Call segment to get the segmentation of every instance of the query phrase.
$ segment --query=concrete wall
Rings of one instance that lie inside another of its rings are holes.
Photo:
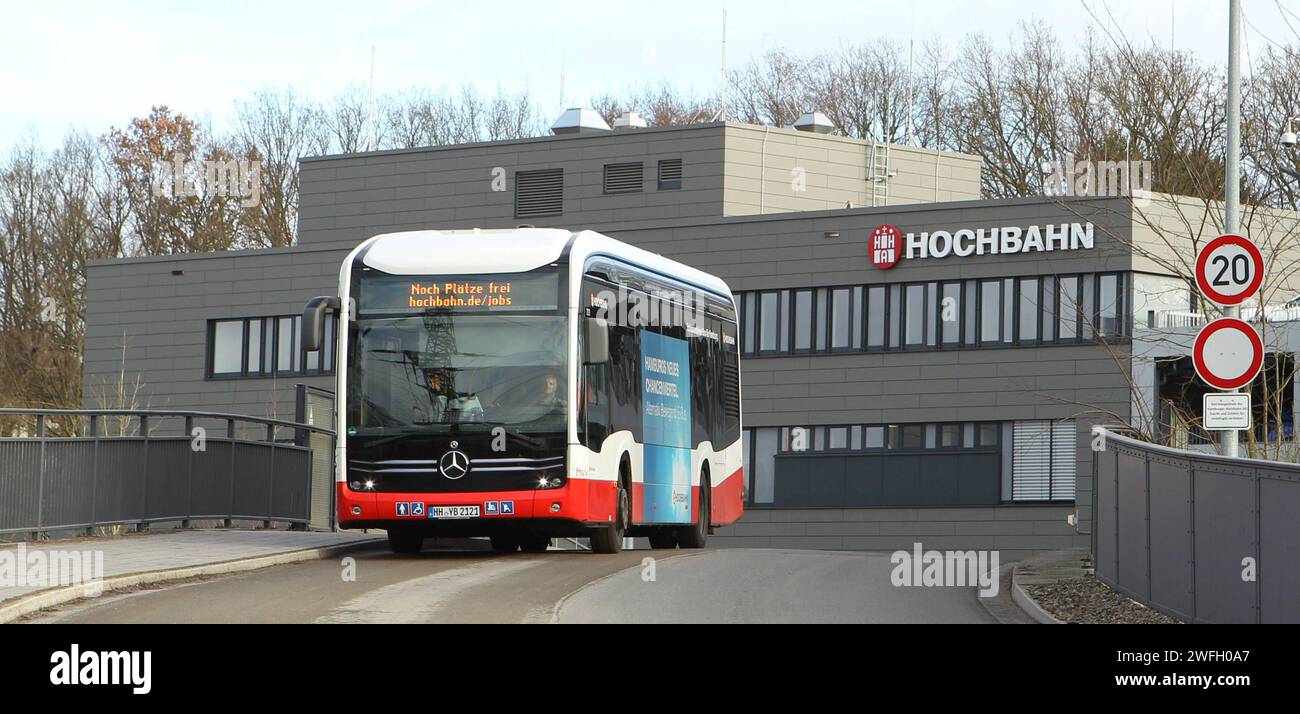
[[[811,134],[795,130],[747,125],[728,125],[726,131],[724,215],[741,215],[845,208],[850,203],[856,206],[880,206],[972,200],[980,197],[980,157],[895,145],[888,146],[888,170],[897,173],[879,188],[870,179],[874,159],[879,167],[887,162],[872,156],[877,150],[871,142],[843,137]]]
[[[301,314],[305,301],[315,295],[337,293],[337,276],[345,250],[294,248],[111,261],[92,264],[88,270],[83,396],[86,408],[132,407],[206,410],[285,418],[294,416],[294,384],[300,382],[331,388],[331,379],[321,377],[289,377],[212,380],[206,377],[206,326],[209,319]]]
[[[503,228],[524,224],[609,230],[625,227],[650,227],[690,219],[711,220],[723,215],[842,208],[850,202],[858,206],[872,205],[871,184],[866,181],[871,158],[871,142],[781,129],[722,123],[632,130],[305,159],[301,162],[299,240],[302,246],[352,245],[380,231],[437,228]],[[889,181],[890,204],[978,199],[980,158],[966,155],[931,151],[892,145],[889,165],[898,174]],[[514,212],[516,172],[552,168],[564,169],[564,213],[556,217],[515,218]],[[640,192],[607,194],[602,190],[605,164],[643,162],[644,188]],[[658,190],[658,160],[682,159],[683,176],[681,189]],[[806,190],[794,192],[790,173],[796,166],[804,170]],[[500,174],[507,179],[494,185],[493,179]]]

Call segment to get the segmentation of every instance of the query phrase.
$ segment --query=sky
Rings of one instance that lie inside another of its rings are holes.
[[[72,128],[99,134],[163,104],[224,131],[237,102],[259,88],[286,88],[323,102],[351,85],[367,85],[374,45],[374,89],[379,93],[470,84],[485,92],[529,90],[549,121],[567,106],[583,105],[604,92],[621,93],[665,81],[700,94],[715,92],[719,80],[723,10],[727,13],[727,60],[733,68],[768,49],[782,47],[804,55],[888,36],[898,42],[937,40],[955,47],[971,31],[1006,42],[1020,21],[1043,20],[1058,34],[1065,54],[1093,21],[1088,6],[1129,35],[1197,52],[1210,62],[1227,63],[1227,0],[1055,0],[1042,1],[854,0],[698,0],[518,2],[512,0],[444,1],[224,0],[85,2],[0,0],[0,153],[29,137],[52,147]],[[1243,0],[1247,53],[1300,38],[1300,0]]]

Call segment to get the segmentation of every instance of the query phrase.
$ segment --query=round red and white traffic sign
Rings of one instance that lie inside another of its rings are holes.
[[[902,234],[897,227],[889,224],[883,224],[874,228],[869,237],[868,251],[871,264],[878,269],[888,269],[893,267],[898,263],[903,245],[903,239]]]
[[[1220,318],[1203,327],[1197,335],[1194,346],[1193,359],[1195,370],[1202,380],[1212,387],[1223,390],[1237,389],[1250,383],[1258,374],[1263,364],[1264,352],[1262,341],[1254,327],[1237,318]]]
[[[1258,290],[1262,282],[1264,273],[1264,261],[1261,252],[1253,242],[1241,235],[1227,234],[1218,237],[1209,242],[1197,255],[1195,275],[1200,292],[1214,302],[1223,305],[1238,305],[1253,296]]]

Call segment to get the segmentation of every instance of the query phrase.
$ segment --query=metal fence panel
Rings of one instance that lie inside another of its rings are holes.
[[[321,529],[333,529],[335,521],[334,505],[335,501],[335,436],[329,433],[311,432],[305,434],[305,442],[301,437],[298,442],[310,446],[312,451],[310,522],[311,527]],[[300,384],[298,388],[296,404],[296,421],[325,428],[331,431],[335,431],[335,397],[332,392]]]
[[[184,519],[188,514],[188,497],[190,460],[194,455],[190,440],[185,437],[168,437],[163,439],[151,438],[147,449],[145,518],[150,520],[169,519]]]
[[[1300,473],[1300,465],[1247,459],[1232,459],[1149,444],[1111,433],[1107,437],[1107,449],[1094,457],[1095,497],[1094,560],[1097,578],[1128,595],[1182,619],[1201,622],[1300,622]]]
[[[56,447],[46,442],[44,464],[45,483],[43,489],[41,522],[45,524],[87,524],[95,521],[94,504],[89,495],[94,493],[91,483],[95,469],[96,446],[94,440],[70,440],[60,440]]]
[[[1242,579],[1243,559],[1255,556],[1255,503],[1254,484],[1250,470],[1208,465],[1199,461],[1194,463],[1196,583],[1197,601],[1196,620],[1208,622],[1256,622],[1255,584]]]
[[[218,517],[231,515],[233,484],[232,458],[233,446],[230,440],[222,438],[207,438],[202,458],[195,458],[189,486],[189,512],[195,517]]]
[[[97,463],[97,475],[95,493],[95,511],[96,521],[102,523],[132,522],[141,518],[145,483],[143,466],[145,455],[144,439],[135,437],[116,439],[105,439],[100,441]],[[46,446],[52,444],[57,448],[57,441],[49,441]]]
[[[41,493],[40,473],[41,461],[41,445],[33,440],[5,440],[0,442],[3,455],[0,459],[0,530],[15,531],[38,529],[40,520],[39,516]]]
[[[231,510],[233,515],[249,517],[259,514],[269,514],[272,499],[271,492],[270,474],[273,467],[273,452],[269,449],[246,443],[235,443],[234,448],[234,496]]]
[[[1150,598],[1165,605],[1183,619],[1193,619],[1192,528],[1191,478],[1187,461],[1151,455],[1147,465],[1150,482],[1150,579],[1151,583]]]
[[[271,504],[269,513],[274,517],[287,520],[306,521],[310,519],[311,492],[313,487],[311,470],[312,454],[309,449],[282,445],[274,448],[274,469],[271,473]]]
[[[1294,474],[1284,475],[1276,473],[1260,480],[1260,510],[1261,570],[1267,568],[1269,572],[1261,573],[1260,584],[1261,621],[1267,623],[1300,622],[1300,478]]]
[[[1151,597],[1151,582],[1147,574],[1147,563],[1150,555],[1147,551],[1147,528],[1146,463],[1142,454],[1121,451],[1119,455],[1119,468],[1124,477],[1119,480],[1119,506],[1118,513],[1119,541],[1125,545],[1119,552],[1119,584],[1129,591],[1145,597]]]
[[[37,416],[37,437],[0,438],[0,532],[42,533],[116,524],[144,526],[153,521],[187,521],[201,519],[280,521],[303,527],[313,515],[314,479],[321,470],[332,476],[333,428],[266,418],[214,413],[149,410],[35,410],[0,408],[2,414]],[[188,434],[195,420],[223,422],[231,436],[206,438],[200,450]],[[53,437],[43,428],[51,419],[85,419],[84,436]],[[277,430],[314,436],[295,446],[274,441]],[[116,436],[102,433],[104,419],[122,420]],[[239,422],[252,422],[257,428],[238,431]],[[239,434],[265,435],[265,440],[240,438]]]
[[[1094,565],[1097,576],[1112,584],[1116,582],[1118,567],[1117,499],[1118,464],[1119,452],[1125,447],[1113,445],[1107,451],[1094,454],[1094,468],[1096,473],[1094,491],[1096,499],[1094,537],[1095,544]]]

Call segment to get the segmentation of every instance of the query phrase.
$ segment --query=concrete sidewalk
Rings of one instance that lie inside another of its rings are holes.
[[[242,571],[282,564],[329,557],[342,552],[378,545],[385,541],[382,534],[314,532],[275,530],[212,529],[146,533],[118,536],[7,544],[0,546],[0,624],[37,610],[84,597],[87,585],[21,583],[33,576],[31,562],[57,563],[50,557],[89,554],[88,565],[102,558],[102,584],[105,591],[177,579]]]

